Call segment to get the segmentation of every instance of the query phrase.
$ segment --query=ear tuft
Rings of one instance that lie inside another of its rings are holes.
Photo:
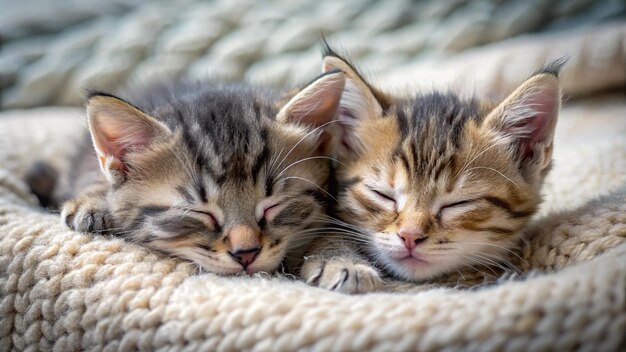
[[[341,59],[341,56],[338,54],[336,52],[330,45],[325,37],[321,37],[322,45],[322,56],[323,58],[328,57],[336,57]]]
[[[323,44],[323,53],[324,55],[322,69],[323,72],[328,72],[332,70],[340,70],[346,74],[346,82],[336,118],[339,124],[338,128],[332,130],[335,151],[341,157],[348,158],[363,145],[358,136],[358,127],[365,122],[383,117],[383,109],[389,105],[384,96],[372,88],[350,62],[345,59],[334,51],[324,39]]]
[[[569,58],[565,56],[547,63],[541,68],[532,75],[548,74],[558,78],[558,77],[563,66],[568,62]]]
[[[121,182],[128,169],[125,158],[128,153],[140,150],[150,144],[158,137],[169,135],[170,131],[166,126],[125,101],[109,94],[91,93],[87,103],[88,125],[102,170],[112,184]]]

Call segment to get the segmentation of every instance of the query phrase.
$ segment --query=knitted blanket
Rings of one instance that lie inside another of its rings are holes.
[[[516,270],[502,272],[497,268],[447,277],[437,282],[419,285],[390,282],[385,292],[351,296],[309,287],[286,274],[227,278],[200,272],[190,263],[172,259],[115,238],[75,233],[61,225],[58,215],[42,211],[20,178],[29,162],[38,158],[52,158],[63,168],[62,157],[80,131],[81,113],[72,109],[44,109],[0,113],[0,350],[123,350],[325,350],[385,351],[444,350],[624,350],[626,346],[626,161],[626,106],[623,95],[566,104],[558,125],[555,148],[555,166],[545,186],[545,200],[540,217],[527,230],[520,248],[507,259]]]

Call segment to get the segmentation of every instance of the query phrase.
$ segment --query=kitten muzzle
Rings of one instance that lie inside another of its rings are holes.
[[[228,232],[228,238],[230,246],[228,253],[231,257],[245,269],[254,262],[261,250],[261,247],[259,239],[260,235],[259,231],[248,225],[242,224],[236,224]]]

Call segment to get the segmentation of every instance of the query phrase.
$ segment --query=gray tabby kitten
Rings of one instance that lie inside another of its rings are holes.
[[[271,91],[240,85],[213,85],[205,82],[162,84],[131,92],[120,97],[102,93],[92,93],[87,100],[88,125],[94,149],[85,144],[69,176],[72,180],[66,202],[62,205],[62,220],[76,231],[106,232],[124,237],[130,241],[194,262],[207,271],[227,275],[240,273],[271,272],[278,268],[299,233],[319,226],[318,219],[324,213],[329,172],[327,157],[323,156],[323,127],[334,116],[344,85],[345,75],[337,70],[322,75],[286,102]]]

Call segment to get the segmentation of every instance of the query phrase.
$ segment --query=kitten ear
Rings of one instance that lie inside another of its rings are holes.
[[[337,56],[325,56],[323,60],[322,72],[329,72],[335,70],[339,70],[345,73],[346,77],[346,82],[340,105],[338,116],[339,120],[362,120],[382,117],[383,108],[376,96],[376,94],[370,86],[352,66],[341,58]]]
[[[345,75],[339,71],[331,71],[319,77],[287,102],[279,112],[276,120],[290,124],[305,127],[307,131],[301,138],[311,142],[309,144],[314,153],[327,155],[331,154],[330,149],[330,139],[328,137],[326,125],[334,119],[339,105],[345,82]]]
[[[342,72],[335,70],[326,73],[320,76],[287,102],[277,115],[277,119],[284,122],[293,123],[315,128],[319,127],[333,120],[339,105],[345,82],[345,76]]]
[[[357,126],[365,121],[382,118],[383,114],[383,106],[380,99],[382,95],[374,90],[369,85],[352,65],[338,55],[326,44],[324,50],[324,55],[322,69],[323,72],[328,72],[332,70],[340,70],[346,74],[346,81],[336,117],[341,127],[334,130],[335,148],[337,153],[346,157],[354,153],[354,151],[360,148],[362,142],[358,136]]]
[[[128,153],[140,150],[150,144],[155,138],[170,135],[170,131],[164,124],[156,120],[130,104],[118,98],[109,95],[99,94],[92,94],[88,100],[87,105],[88,125],[101,168],[108,180],[113,184],[118,184],[124,181],[128,168],[125,157]]]
[[[530,161],[539,165],[541,171],[547,170],[551,163],[553,138],[561,103],[561,94],[558,76],[558,71],[564,62],[557,64],[552,64],[526,81],[519,87],[486,117],[484,123],[487,127],[500,133],[508,143],[513,143],[521,160]]]

